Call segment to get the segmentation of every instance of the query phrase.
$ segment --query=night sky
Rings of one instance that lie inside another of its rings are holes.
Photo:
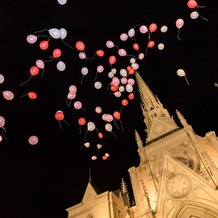
[[[218,94],[217,11],[218,1],[197,1],[196,8],[188,8],[187,1],[165,0],[146,0],[142,1],[124,0],[111,1],[69,0],[61,6],[56,0],[44,1],[40,0],[24,1],[7,0],[2,3],[0,9],[0,38],[1,42],[0,99],[0,218],[67,218],[65,209],[81,201],[89,179],[102,191],[112,191],[120,188],[121,178],[125,179],[131,195],[128,167],[137,166],[139,162],[134,134],[136,129],[144,141],[146,137],[145,126],[141,112],[139,95],[136,84],[132,84],[133,91],[120,92],[121,96],[117,98],[110,86],[112,79],[109,75],[113,68],[117,70],[113,77],[121,78],[120,70],[131,66],[130,59],[134,57],[138,66],[137,70],[146,83],[179,125],[175,112],[176,108],[181,112],[197,134],[201,136],[210,131],[218,132],[217,122]],[[103,115],[112,115],[117,110],[122,117],[109,121],[103,120]],[[67,34],[56,38],[50,31],[63,28]],[[77,89],[75,99],[67,98],[71,84]],[[55,119],[56,111],[63,111],[64,118],[60,120]],[[40,46],[41,41],[48,41],[48,48],[43,50]],[[38,97],[31,99],[28,95],[29,91],[36,93]],[[178,68],[184,70],[185,76],[177,75]],[[179,19],[185,22],[179,28],[175,22]],[[149,31],[141,33],[140,26],[146,26]],[[55,57],[54,49],[61,52],[61,56]],[[84,125],[78,123],[79,117],[85,119]],[[77,102],[82,104],[81,108],[76,108],[73,103]],[[190,16],[193,11],[199,16],[195,19]],[[84,76],[81,69],[88,68],[88,73]],[[134,79],[134,73],[129,73],[127,79]],[[29,136],[34,136],[38,141],[29,141]],[[31,41],[30,35],[36,36],[36,42]],[[147,47],[151,40],[155,43],[153,47]],[[111,62],[110,56],[115,56],[117,61]],[[134,93],[134,99],[129,99],[129,93]],[[95,111],[95,107],[101,107],[101,113]],[[120,38],[121,34],[127,35],[129,39]],[[148,28],[154,23],[158,29]],[[160,29],[164,26],[168,27],[167,32]],[[99,50],[104,52],[103,56],[97,54]],[[164,50],[157,46],[164,43]],[[123,99],[127,100],[127,106],[122,103]],[[144,58],[140,59],[138,54],[144,54]],[[138,49],[133,48],[134,43],[138,45]],[[96,82],[103,87],[96,88]],[[103,133],[103,138],[99,138],[99,133]],[[126,55],[122,56],[120,52],[125,51]],[[110,130],[104,127],[109,123]],[[108,48],[111,41],[114,46]],[[98,66],[104,70],[100,73]],[[89,146],[85,146],[85,141]]]

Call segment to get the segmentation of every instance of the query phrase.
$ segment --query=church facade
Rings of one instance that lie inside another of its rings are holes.
[[[137,71],[136,73],[136,79],[141,99],[141,106],[146,126],[147,136],[145,142],[141,140],[139,134],[135,131],[135,136],[138,147],[138,152],[140,160],[139,166],[134,166],[128,169],[135,201],[135,205],[130,205],[129,195],[124,181],[122,179],[121,190],[110,192],[99,193],[91,182],[88,183],[82,202],[67,209],[68,214],[68,218],[218,218],[218,139],[214,131],[206,133],[204,137],[197,135],[180,112],[176,110],[177,117],[180,122],[179,127],[159,100],[151,91]]]

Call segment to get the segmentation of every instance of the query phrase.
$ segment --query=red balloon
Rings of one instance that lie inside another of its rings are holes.
[[[84,125],[86,122],[85,118],[79,118],[78,122],[80,126],[81,125]]]
[[[36,99],[37,98],[37,94],[34,92],[29,92],[28,95],[29,98],[32,99]]]
[[[56,58],[60,57],[62,53],[60,49],[57,48],[53,50],[53,57]]]
[[[36,66],[32,66],[30,69],[30,74],[33,76],[37,75],[39,72],[39,68]]]
[[[132,68],[129,72],[129,74],[134,74],[135,72],[136,71]]]
[[[104,51],[102,50],[97,50],[96,53],[99,57],[103,57],[104,55]]]
[[[196,7],[197,7],[197,2],[194,0],[189,0],[187,3],[188,8],[192,9]]]
[[[103,156],[102,157],[103,160],[107,160],[107,156],[105,155]]]
[[[128,71],[132,69],[132,67],[131,66],[127,66],[126,70],[127,68],[127,72]]]
[[[134,99],[134,93],[130,93],[128,96],[128,97],[130,100]]]
[[[150,24],[149,28],[150,32],[155,32],[157,28],[157,25],[155,23],[151,23],[153,24]]]
[[[124,99],[123,99],[121,103],[123,106],[127,106],[128,104],[128,100]]]
[[[49,45],[48,41],[44,41],[40,42],[39,46],[41,50],[46,50],[47,49]]]
[[[139,50],[139,45],[136,43],[133,44],[133,49],[138,50]]]
[[[154,47],[155,43],[154,41],[149,41],[148,44],[148,48],[150,48]]]
[[[59,121],[64,119],[64,113],[60,110],[58,110],[55,114],[55,119]]]
[[[111,65],[115,63],[116,61],[116,57],[114,56],[110,56],[109,58],[109,62]]]
[[[121,112],[115,111],[113,114],[114,118],[118,120],[119,120],[121,116],[120,113]]]
[[[119,87],[113,84],[112,83],[110,87],[111,91],[116,91],[118,88]]]
[[[76,46],[75,44],[77,50],[82,51],[85,49],[85,44],[81,41],[76,42]]]
[[[103,134],[100,132],[99,131],[98,136],[99,138],[103,138]]]

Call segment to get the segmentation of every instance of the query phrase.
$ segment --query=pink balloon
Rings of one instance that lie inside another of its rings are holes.
[[[134,85],[135,84],[135,80],[133,78],[129,78],[128,81],[129,86],[130,85]]]
[[[99,149],[103,147],[102,146],[101,144],[97,144],[97,148]]]
[[[106,42],[106,46],[109,48],[113,48],[114,47],[114,43],[113,42],[109,40],[109,41]]]
[[[116,97],[120,97],[121,96],[121,92],[120,91],[116,91],[115,93],[114,91],[114,96]]]
[[[139,61],[140,60],[144,59],[144,53],[140,53],[138,57],[139,57]]]
[[[36,66],[41,69],[45,68],[44,67],[44,62],[42,60],[38,59],[36,62]]]
[[[97,68],[97,72],[100,73],[104,71],[104,67],[101,65],[100,64]]]
[[[74,101],[74,108],[77,109],[81,109],[82,107],[82,103],[80,101],[76,101],[75,103]]]
[[[184,20],[180,18],[176,20],[176,26],[179,30],[182,26],[183,28],[184,22]]]
[[[82,59],[86,59],[86,53],[82,52],[79,53],[79,58]]]
[[[108,122],[112,122],[113,120],[113,116],[111,114],[107,114],[106,117],[106,121]]]
[[[26,39],[28,43],[33,44],[37,41],[37,37],[35,35],[29,34],[31,35],[28,35]]]
[[[3,116],[0,116],[0,128],[2,128],[5,124],[5,120]]]
[[[143,25],[141,26],[140,27],[139,31],[144,34],[148,32],[148,30],[147,26]]]
[[[3,97],[7,100],[11,100],[15,97],[14,96],[13,92],[6,90],[8,91],[3,91]]]
[[[95,108],[96,113],[101,113],[102,112],[102,108],[98,106],[98,107]]]
[[[121,83],[124,84],[128,83],[127,82],[127,78],[123,77],[121,79]]]
[[[73,99],[76,97],[76,93],[74,92],[69,92],[67,96],[67,98],[72,100]]]
[[[34,145],[36,145],[38,142],[38,137],[34,135],[33,135],[31,136],[30,136],[28,140],[29,144]]]
[[[113,85],[117,86],[121,83],[120,82],[119,78],[115,77],[113,77],[112,82]]]
[[[120,36],[120,38],[122,41],[126,41],[128,39],[128,35],[126,33],[122,33]]]
[[[70,85],[69,90],[69,92],[74,93],[78,92],[77,91],[77,87],[74,85]]]
[[[126,56],[127,54],[125,50],[123,49],[119,49],[118,52],[119,55],[122,56]]]
[[[102,116],[102,120],[106,121],[107,114],[103,114]]]

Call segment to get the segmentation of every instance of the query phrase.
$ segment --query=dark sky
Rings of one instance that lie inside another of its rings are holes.
[[[0,157],[0,217],[7,218],[61,218],[67,217],[66,208],[80,202],[88,182],[90,168],[92,182],[102,191],[119,189],[122,176],[129,185],[128,168],[138,164],[137,146],[134,137],[134,132],[136,128],[144,140],[146,136],[136,84],[133,85],[135,98],[128,101],[128,106],[122,106],[121,101],[128,98],[128,92],[124,92],[121,97],[115,97],[109,86],[111,79],[107,76],[112,67],[117,69],[116,75],[120,78],[119,69],[129,66],[131,56],[138,57],[139,52],[145,54],[145,58],[141,60],[137,59],[140,74],[152,91],[160,100],[176,120],[175,110],[179,109],[198,135],[203,136],[207,132],[213,130],[217,132],[217,117],[218,71],[217,62],[218,58],[217,49],[217,10],[218,2],[213,0],[207,1],[197,1],[197,7],[193,9],[187,8],[187,1],[157,0],[134,1],[130,0],[111,1],[69,0],[65,5],[61,5],[55,0],[45,1],[39,0],[25,1],[8,0],[2,3],[0,9],[1,68],[0,74],[4,76],[4,80],[0,85],[1,92],[0,101],[0,117],[5,119],[5,125],[1,128]],[[101,115],[94,111],[97,106],[102,107],[102,113],[111,114],[115,111],[121,112],[121,119],[111,122],[113,128],[111,132],[106,130]],[[157,30],[150,34],[150,40],[155,41],[155,46],[147,49],[148,37],[149,33],[142,34],[138,28],[143,25],[148,27],[153,23],[157,24]],[[49,31],[53,28],[64,28],[67,32],[66,38],[60,39],[49,38]],[[36,60],[43,60],[45,64],[44,70],[40,69],[39,74],[31,77],[30,68],[36,65]],[[84,42],[86,59],[80,59],[75,44],[79,41]],[[74,85],[78,88],[76,98],[71,101],[67,98],[70,85]],[[133,28],[136,34],[125,41],[120,40],[120,35],[127,32]],[[64,111],[64,120],[58,122],[54,116],[57,110]],[[40,50],[39,43],[44,40],[49,40],[49,46],[47,50]],[[26,39],[29,34],[37,35],[37,41],[33,44],[28,43]],[[52,51],[57,48],[63,52],[60,58],[52,58]],[[38,144],[32,145],[28,142],[28,138],[33,135],[38,136]],[[11,91],[14,95],[14,99],[8,100],[3,96],[3,91]],[[56,65],[59,61],[63,61],[67,68],[63,71],[58,70]],[[108,57],[115,54],[117,60],[116,64],[109,65]],[[184,69],[187,80],[177,75],[177,69]],[[182,19],[185,23],[180,29],[176,28],[176,19]],[[121,47],[127,51],[127,56],[123,57],[119,56],[118,51]],[[92,131],[86,130],[88,122],[93,122],[96,128]],[[83,104],[81,109],[75,109],[73,105],[74,101],[79,101]],[[32,91],[37,93],[37,98],[33,100],[29,98],[27,94]],[[86,76],[82,77],[81,70],[84,66],[90,70]],[[87,122],[84,126],[79,126],[78,121],[82,116]],[[190,15],[192,11],[197,11],[199,15],[196,19],[192,19]],[[99,57],[94,53],[100,49],[105,52],[103,57]],[[102,85],[101,90],[94,87],[95,81],[100,81]],[[106,41],[112,41],[115,45],[112,49],[106,46]],[[104,72],[97,73],[96,68],[100,65],[104,66]],[[159,29],[164,25],[168,26],[168,31],[164,33]],[[132,48],[133,43],[138,43],[140,49],[137,51]],[[156,46],[162,42],[165,46],[162,51]],[[103,132],[104,138],[99,140],[97,132]],[[110,155],[106,161],[102,159],[106,152]],[[89,149],[83,145],[85,141],[90,143]],[[93,155],[97,156],[97,161],[90,160]],[[101,144],[103,148],[97,149],[97,144]],[[133,73],[129,78],[135,78]]]

